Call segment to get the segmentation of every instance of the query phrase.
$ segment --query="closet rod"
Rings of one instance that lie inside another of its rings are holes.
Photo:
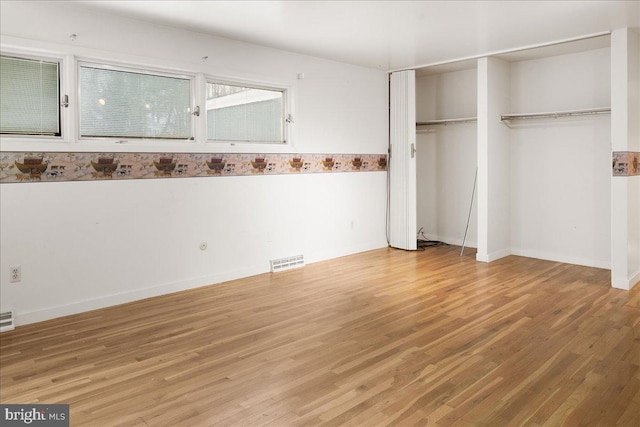
[[[603,107],[599,108],[576,110],[570,110],[554,112],[531,113],[517,114],[507,114],[501,115],[500,121],[522,120],[542,118],[552,118],[567,117],[587,115],[607,114],[611,112],[611,107]]]
[[[447,119],[437,120],[431,120],[423,122],[417,122],[415,126],[420,126],[439,125],[443,124],[444,125],[450,124],[465,123],[477,122],[477,117],[468,117],[466,118]]]

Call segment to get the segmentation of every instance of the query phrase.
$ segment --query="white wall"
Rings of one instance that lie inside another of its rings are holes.
[[[613,151],[640,151],[640,36],[635,32],[628,29],[614,30],[611,39],[611,87],[612,119],[611,138]],[[640,175],[629,177],[611,177],[611,230],[612,286],[624,289],[629,289],[640,282]]]
[[[84,58],[111,61],[205,73],[210,76],[289,85],[295,89],[294,147],[270,147],[271,151],[289,152],[293,149],[303,152],[370,153],[386,153],[387,135],[382,133],[387,129],[387,77],[383,72],[206,35],[121,18],[45,1],[41,2],[0,2],[0,28],[3,47],[24,47],[31,50],[71,54]],[[209,144],[186,149],[183,144],[163,144],[168,149],[179,151],[220,151],[220,146]],[[255,146],[226,146],[228,152],[255,152]],[[113,148],[92,143],[86,150],[99,151]],[[122,150],[141,151],[146,148],[130,144],[121,147]],[[52,150],[51,144],[38,144],[30,147],[41,150]],[[2,150],[21,149],[16,146],[3,143]],[[79,36],[72,42],[69,37],[73,32]],[[297,80],[298,73],[304,73],[304,79]],[[209,57],[206,62],[202,62],[203,55]],[[58,150],[69,150],[68,146]]]
[[[304,253],[307,263],[386,246],[385,227],[386,176],[382,171],[291,176],[229,177],[118,181],[3,184],[0,188],[0,296],[3,308],[14,308],[18,325],[94,308],[268,271],[269,259]],[[387,153],[387,76],[382,72],[95,13],[47,2],[1,2],[2,45],[151,66],[166,67],[221,76],[282,83],[292,86],[295,94],[295,138],[292,146],[217,146],[208,144],[147,146],[133,144],[122,146],[80,143],[19,143],[2,141],[2,150],[69,151],[172,151],[217,152]],[[9,267],[22,265],[22,284],[8,284]],[[208,250],[199,251],[200,241],[208,242]],[[75,43],[69,40],[71,32],[79,34]],[[296,80],[297,73],[305,73],[304,80]],[[210,58],[205,64],[200,59],[207,54]]]
[[[427,238],[461,246],[469,213],[476,167],[477,132],[475,123],[456,124],[422,127],[417,134],[417,223],[418,229],[422,228]],[[472,117],[476,116],[477,78],[475,69],[422,76],[416,79],[416,97],[417,121]],[[473,205],[467,238],[464,246],[477,247],[477,199]]]
[[[629,110],[630,124],[629,147],[630,151],[640,152],[640,32],[629,30],[629,102],[628,106]],[[630,229],[628,260],[629,258],[628,272],[629,288],[640,284],[640,176],[629,177],[628,201],[629,199],[629,231]]]
[[[610,116],[604,115],[562,119],[542,119],[514,122],[510,125],[511,153],[511,235],[512,253],[521,255],[604,268],[610,268],[610,183],[611,169]],[[511,112],[518,113],[556,111],[610,106],[610,48],[512,63],[510,67],[510,92]]]

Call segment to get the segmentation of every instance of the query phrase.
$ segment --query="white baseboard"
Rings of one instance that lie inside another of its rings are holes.
[[[610,269],[611,265],[610,261],[606,261],[584,258],[568,256],[560,254],[517,248],[512,248],[510,252],[514,255],[564,263],[605,269]]]
[[[476,260],[482,262],[491,262],[507,256],[511,255],[512,253],[511,249],[508,248],[493,252],[487,254],[478,252],[476,255]]]
[[[380,241],[372,242],[368,242],[338,249],[339,250],[334,249],[330,251],[312,251],[314,250],[305,251],[305,263],[308,264],[327,260],[359,253],[388,247],[387,241],[383,239]]]
[[[24,325],[88,311],[126,303],[147,298],[159,296],[195,288],[221,283],[227,281],[269,272],[269,267],[266,262],[265,265],[257,266],[231,272],[226,272],[221,274],[192,278],[182,281],[178,281],[116,294],[102,296],[88,300],[72,302],[64,305],[40,309],[27,312],[15,313],[15,322],[16,326]]]
[[[269,266],[266,264],[224,273],[187,279],[182,281],[178,281],[116,294],[108,295],[82,301],[76,301],[61,306],[49,307],[22,313],[14,313],[16,326],[24,325],[88,311],[181,291],[219,283],[269,272]],[[606,262],[576,258],[519,249],[505,249],[485,255],[478,253],[476,257],[477,261],[490,262],[512,254],[516,255],[567,263],[609,269],[611,264]],[[350,247],[337,251],[311,253],[305,256],[307,263],[311,263],[380,248],[387,247],[386,242],[382,243],[370,243]],[[629,290],[640,282],[640,270],[631,279],[617,278],[612,278],[612,287]],[[430,239],[442,241],[451,244],[457,244],[453,240],[428,236]],[[469,242],[464,246],[475,247],[475,242]]]
[[[188,279],[115,294],[101,296],[81,301],[75,301],[63,305],[38,309],[26,312],[15,313],[15,324],[19,326],[88,311],[126,303],[147,298],[169,294],[181,291],[215,284],[270,272],[269,262],[265,261],[265,263],[238,270],[212,275],[197,277]],[[382,242],[370,242],[330,251],[305,254],[305,262],[308,264],[375,249],[387,247],[387,243],[383,238]]]
[[[629,279],[623,278],[616,278],[612,277],[612,287],[619,289],[627,290],[631,290],[632,288],[640,283],[640,270]]]

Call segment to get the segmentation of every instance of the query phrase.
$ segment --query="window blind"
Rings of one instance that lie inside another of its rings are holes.
[[[38,60],[0,56],[0,97],[1,103],[0,126],[0,132],[4,134],[33,135],[60,135],[59,62],[49,62]]]
[[[209,140],[261,142],[284,142],[284,92],[279,90],[260,89],[212,83],[207,83],[207,124]]]
[[[80,132],[82,137],[109,137],[165,139],[188,139],[192,137],[191,92],[191,80],[187,78],[174,77],[86,66],[80,66],[79,76],[80,98]]]

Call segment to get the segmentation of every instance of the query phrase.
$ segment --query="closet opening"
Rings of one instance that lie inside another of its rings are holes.
[[[478,260],[489,261],[511,254],[610,269],[610,160],[611,107],[610,70],[610,35],[604,35],[570,42],[422,68],[415,71],[416,137],[416,223],[418,246],[445,244],[467,247],[463,254],[473,253],[478,248]]]
[[[443,244],[466,247],[461,253],[472,256],[477,246],[477,203],[474,183],[476,178],[477,136],[477,79],[476,60],[471,60],[416,70],[416,175],[418,246],[429,246]]]

